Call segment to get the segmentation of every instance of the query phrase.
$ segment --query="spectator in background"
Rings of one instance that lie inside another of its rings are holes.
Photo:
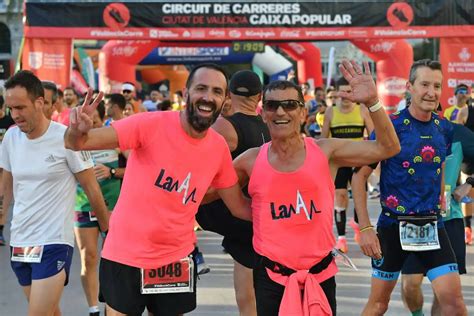
[[[326,98],[326,94],[323,88],[321,87],[316,87],[314,90],[314,98],[316,101],[319,106]]]
[[[157,105],[157,110],[162,111],[169,111],[173,110],[172,105],[170,100],[163,100],[162,102]]]
[[[119,94],[111,94],[107,103],[106,104],[106,111],[107,115],[111,118],[111,121],[117,121],[123,118],[124,118],[124,113],[127,102],[126,99],[123,95]],[[107,121],[105,125],[106,126],[111,125],[109,121],[107,125]]]
[[[122,94],[127,102],[131,103],[133,106],[134,113],[142,112],[146,112],[147,110],[139,100],[135,100],[134,98],[136,89],[134,84],[130,82],[126,82],[122,84]]]
[[[52,118],[53,113],[55,109],[54,105],[57,101],[58,91],[55,83],[50,81],[42,81],[42,85],[44,90],[44,97],[43,112],[45,116],[48,120],[51,120]]]
[[[327,108],[326,102],[323,100],[318,103],[316,107],[309,110],[309,112],[306,124],[306,128],[307,130],[306,135],[310,136],[314,138],[320,138],[324,120],[324,114]]]
[[[325,113],[327,108],[327,105],[325,101],[323,100],[322,100],[317,109],[316,118],[316,122],[322,131],[324,120]]]
[[[160,103],[163,101],[163,96],[160,92],[156,90],[152,90],[150,93],[150,99],[143,102],[144,107],[150,112],[151,111],[157,111],[159,108]]]
[[[173,97],[173,102],[172,106],[173,110],[178,111],[183,109],[185,105],[185,102],[183,96],[182,91],[178,90],[174,92]]]
[[[51,119],[54,121],[67,126],[69,123],[69,118],[70,108],[64,105],[64,95],[62,91],[63,90],[58,89],[56,102],[54,104],[55,111],[53,113]]]
[[[326,96],[326,103],[327,107],[331,107],[335,105],[335,102],[337,98],[337,94],[334,88],[335,87],[330,87],[327,89]]]
[[[301,84],[301,88],[302,90],[305,103],[313,99],[313,96],[311,92],[309,83],[307,82],[303,82],[305,83]]]
[[[469,87],[464,84],[460,84],[455,88],[454,93],[456,101],[456,104],[445,109],[443,116],[448,120],[452,122],[457,122],[459,113],[461,112],[462,108],[467,107],[469,98]]]
[[[69,86],[64,89],[64,102],[65,102],[67,107],[70,108],[76,107],[78,104],[78,96],[76,92],[73,88]]]
[[[133,105],[130,103],[126,103],[125,107],[123,111],[123,115],[124,117],[128,117],[134,114]]]
[[[319,137],[321,134],[321,130],[319,125],[317,124],[316,119],[317,110],[318,106],[316,106],[316,107],[308,112],[308,115],[306,119],[305,130],[305,135],[308,136],[315,138]]]

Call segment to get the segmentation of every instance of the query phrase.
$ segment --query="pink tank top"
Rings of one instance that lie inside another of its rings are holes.
[[[312,138],[305,138],[306,157],[303,165],[293,172],[281,172],[274,169],[268,162],[268,149],[272,142],[263,145],[256,159],[249,183],[249,193],[252,199],[252,211],[254,235],[253,244],[257,253],[295,270],[306,270],[322,260],[333,248],[335,244],[333,228],[334,184],[331,175],[327,157]],[[334,266],[331,273],[326,278],[333,276],[337,270]]]

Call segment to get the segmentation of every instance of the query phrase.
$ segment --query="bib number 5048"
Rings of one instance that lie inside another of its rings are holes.
[[[171,277],[181,277],[182,275],[182,265],[179,261],[175,263],[169,264],[156,269],[152,269],[148,270],[148,274],[150,278],[155,278],[157,277],[162,278],[166,276]]]
[[[178,260],[169,264],[157,268],[145,269],[141,269],[142,280],[141,293],[146,294],[175,293],[180,293],[193,292],[194,276],[193,278],[194,270],[194,261],[189,257]]]

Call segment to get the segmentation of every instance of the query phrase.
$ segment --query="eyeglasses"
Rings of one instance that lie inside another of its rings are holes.
[[[132,91],[130,90],[123,90],[122,93],[125,94],[132,93]]]
[[[286,111],[286,112],[295,110],[299,107],[304,107],[304,103],[300,101],[296,100],[265,100],[263,103],[263,107],[265,111],[274,112],[276,112],[280,106]]]

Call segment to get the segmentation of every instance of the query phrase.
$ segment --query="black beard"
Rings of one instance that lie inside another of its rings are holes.
[[[219,116],[221,111],[217,110],[217,106],[212,103],[206,103],[211,106],[215,109],[210,118],[202,117],[197,114],[197,106],[191,103],[189,95],[188,95],[186,106],[186,115],[187,121],[192,127],[196,131],[200,133],[205,131],[210,128],[215,121],[216,121]],[[205,102],[200,102],[203,103]]]

